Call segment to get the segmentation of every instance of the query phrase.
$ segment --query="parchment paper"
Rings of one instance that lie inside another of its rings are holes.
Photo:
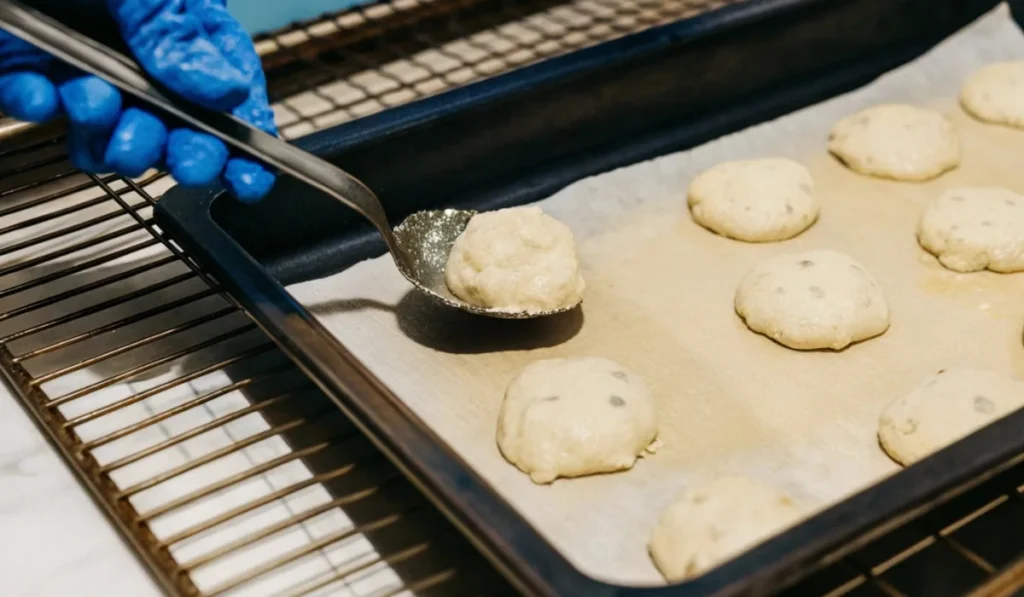
[[[697,148],[578,182],[541,203],[545,210],[573,227],[589,283],[582,313],[556,320],[525,322],[490,321],[438,309],[415,296],[387,258],[365,262],[335,276],[289,287],[291,292],[533,525],[587,575],[623,584],[662,584],[645,550],[650,528],[664,507],[686,486],[724,474],[742,474],[789,491],[811,513],[898,470],[876,444],[877,419],[884,406],[926,376],[951,365],[974,366],[1023,376],[1024,275],[956,274],[944,270],[915,244],[916,222],[924,202],[950,186],[997,183],[1024,192],[1024,132],[975,123],[961,112],[955,99],[964,76],[988,62],[1024,56],[1024,39],[1003,5],[915,62],[853,93]],[[589,354],[610,357],[642,375],[653,387],[660,411],[662,448],[628,472],[536,485],[501,458],[495,444],[496,419],[505,386],[525,365],[539,358]],[[848,252],[877,277],[891,305],[893,324],[885,335],[838,352],[794,352],[749,331],[732,310],[736,283],[751,266],[776,254],[830,247]],[[694,224],[685,209],[685,189],[695,173],[722,160],[777,155],[798,158],[812,170],[823,205],[821,221],[797,239],[775,244],[746,244],[717,237]],[[825,153],[830,125],[850,111],[893,100],[937,107],[956,120],[965,146],[961,168],[926,185],[886,182],[850,173]]]

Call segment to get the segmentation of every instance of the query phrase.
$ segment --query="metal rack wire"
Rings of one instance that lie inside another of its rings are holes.
[[[172,181],[156,172],[137,180],[88,176],[73,170],[65,160],[61,132],[44,128],[11,138],[19,125],[0,130],[0,316],[0,367],[28,408],[167,592],[176,595],[502,595],[512,591],[402,476],[272,344],[228,295],[153,224],[151,207]],[[285,135],[291,138],[586,45],[727,3],[713,0],[391,0],[301,24],[257,40],[267,65],[274,107]],[[819,572],[792,590],[791,594],[956,594],[987,581],[994,590],[1020,586],[1023,571],[1013,560],[1024,551],[1023,464],[1002,473],[951,504],[892,531]]]

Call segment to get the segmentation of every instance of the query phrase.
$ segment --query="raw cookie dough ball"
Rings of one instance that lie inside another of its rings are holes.
[[[742,477],[724,477],[686,491],[664,511],[653,530],[649,544],[649,551],[655,564],[669,582],[675,582],[695,577],[793,526],[802,516],[801,510],[782,492]]]
[[[454,243],[445,268],[446,284],[455,296],[476,306],[507,311],[543,312],[574,306],[582,300],[585,284],[580,271],[573,234],[567,226],[542,212],[539,207],[529,206],[501,210],[475,215]]]
[[[778,158],[769,158],[721,163],[705,171],[696,177],[689,187],[688,203],[695,221],[702,226],[725,237],[750,242],[769,242],[789,239],[806,230],[818,217],[819,205],[814,193],[813,182],[808,170],[794,161]]]
[[[805,350],[829,348],[837,351],[852,343],[882,334],[889,327],[890,310],[880,288],[864,268],[844,253],[832,250],[814,250],[802,253],[782,255],[765,261],[751,269],[738,286],[735,297],[735,310],[751,330],[765,335],[790,348]]]
[[[888,405],[880,416],[878,436],[883,449],[897,463],[908,465],[927,456],[1024,406],[1024,382],[1001,374],[964,368],[944,370],[919,384],[910,393]]]
[[[966,111],[980,120],[992,123],[1001,124],[1024,128],[1024,61],[1012,61],[992,64],[980,69],[969,77],[962,88],[960,98],[961,104]]]
[[[926,181],[956,167],[960,161],[960,142],[952,122],[938,111],[899,104],[886,104],[870,108],[843,118],[833,128],[829,142],[829,150],[854,171],[873,176],[906,181]]]
[[[917,236],[922,247],[937,257],[943,266],[956,272],[974,272],[988,269],[996,272],[1007,273],[1024,271],[1024,197],[1002,187],[968,187],[949,190],[928,203],[919,222]]]
[[[509,385],[499,414],[497,444],[504,457],[539,484],[549,483],[560,477],[572,477],[630,469],[638,458],[651,450],[657,435],[657,424],[652,396],[645,383],[636,375],[611,360],[597,357],[572,357],[537,361],[528,366]]]

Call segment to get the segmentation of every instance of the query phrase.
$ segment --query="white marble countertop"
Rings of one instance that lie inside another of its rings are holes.
[[[73,595],[84,597],[117,596],[147,597],[163,594],[58,454],[48,442],[6,385],[0,383],[0,594],[10,597]]]

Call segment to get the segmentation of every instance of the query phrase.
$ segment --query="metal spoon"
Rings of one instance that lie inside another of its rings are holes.
[[[0,27],[23,40],[52,54],[88,73],[95,75],[134,97],[180,120],[194,128],[215,136],[227,144],[326,193],[366,217],[380,232],[399,271],[419,290],[442,304],[475,314],[506,319],[526,319],[552,315],[574,309],[577,305],[550,311],[510,311],[476,306],[455,297],[445,283],[444,270],[451,247],[476,212],[452,209],[414,213],[393,230],[378,198],[365,184],[343,170],[276,137],[263,132],[229,114],[209,111],[179,100],[161,91],[131,60],[92,39],[63,27],[47,16],[12,0],[0,0]]]

